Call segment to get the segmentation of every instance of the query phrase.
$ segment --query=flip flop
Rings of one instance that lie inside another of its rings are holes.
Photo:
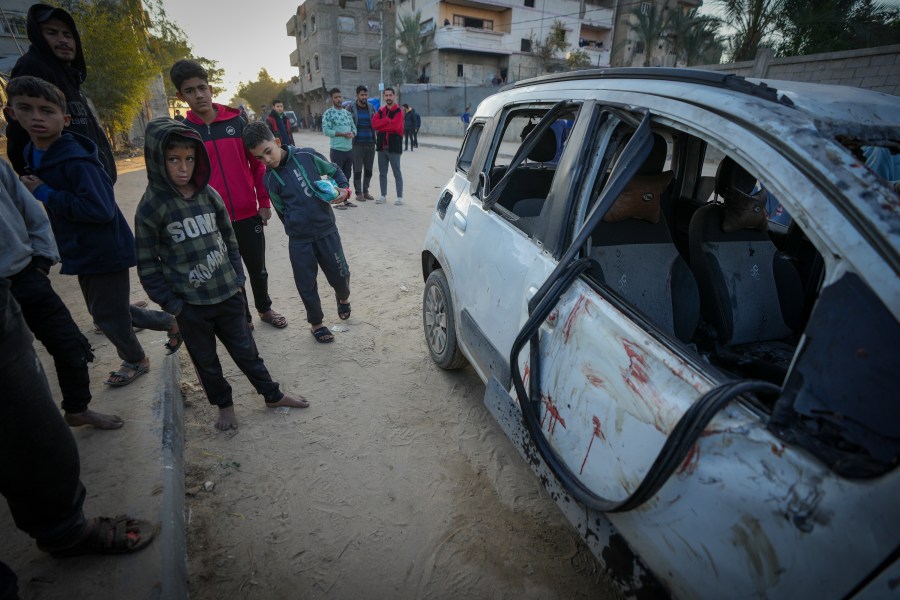
[[[347,320],[351,315],[351,306],[349,302],[343,303],[338,300],[337,305],[338,315],[341,320]]]
[[[112,387],[122,387],[130,384],[137,378],[145,373],[149,372],[149,367],[140,364],[123,361],[119,370],[109,372],[110,376],[104,383]],[[133,371],[131,375],[128,375],[122,372],[126,368]],[[124,378],[118,381],[112,381],[112,376],[118,376]]]
[[[278,313],[271,310],[266,313],[260,314],[260,319],[261,321],[269,324],[278,329],[284,329],[288,324],[286,318]]]
[[[331,331],[325,326],[323,326],[311,332],[315,338],[317,342],[322,343],[330,343],[334,341],[334,337]]]
[[[181,346],[183,341],[180,331],[175,333],[167,333],[169,340],[165,345],[167,349],[166,355],[171,355],[178,351]],[[170,345],[172,340],[175,340],[175,346]]]
[[[77,542],[64,548],[55,548],[39,545],[39,549],[50,554],[55,558],[64,558],[89,554],[125,554],[137,552],[149,545],[155,536],[154,525],[148,521],[132,518],[124,514],[113,518],[99,517],[88,520],[84,531]]]

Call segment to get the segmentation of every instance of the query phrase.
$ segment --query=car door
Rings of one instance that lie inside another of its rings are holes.
[[[515,390],[537,446],[567,490],[593,515],[606,514],[631,547],[678,597],[796,597],[800,595],[844,595],[892,552],[898,519],[889,507],[898,483],[896,471],[875,486],[867,482],[855,486],[768,431],[763,412],[751,402],[726,403],[726,394],[736,397],[742,386],[779,394],[778,385],[734,379],[700,360],[691,346],[620,293],[627,282],[617,278],[599,284],[589,277],[592,233],[645,157],[649,154],[649,138],[640,131],[650,121],[649,114],[601,107],[613,116],[598,120],[597,131],[585,147],[600,145],[593,186],[600,197],[592,204],[573,208],[573,242],[529,309],[534,314],[513,345],[513,353],[531,339],[528,355],[523,354],[513,374]],[[753,147],[758,164],[780,165],[778,152],[720,119],[721,147]],[[784,175],[773,175],[772,187],[787,197],[787,190],[828,203],[811,179],[783,166]],[[685,437],[684,423],[718,401],[722,412],[710,413],[694,429],[694,438]],[[622,126],[630,130],[630,139],[621,152],[614,146]],[[653,479],[668,468],[668,476]]]
[[[465,353],[485,380],[493,375],[502,381],[509,381],[508,353],[518,328],[525,318],[525,303],[556,266],[555,258],[544,249],[541,232],[545,230],[540,215],[531,216],[526,229],[525,221],[511,211],[512,193],[523,194],[534,190],[526,189],[513,190],[516,175],[529,174],[546,187],[537,194],[537,200],[549,203],[565,203],[569,192],[565,176],[556,167],[565,162],[565,151],[560,161],[553,151],[552,162],[534,166],[527,158],[534,141],[545,133],[556,136],[550,126],[561,116],[561,110],[553,111],[551,104],[520,103],[504,108],[490,139],[482,141],[490,144],[477,189],[472,190],[470,182],[452,182],[445,194],[451,199],[443,247],[455,301],[457,330]],[[570,104],[562,116],[575,116],[579,107]],[[530,135],[525,129],[524,121],[536,121]],[[480,125],[476,120],[470,128],[470,133]],[[535,115],[524,120],[522,115]]]

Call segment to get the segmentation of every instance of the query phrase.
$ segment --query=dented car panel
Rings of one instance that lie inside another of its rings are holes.
[[[459,348],[487,384],[485,403],[587,544],[628,595],[720,598],[867,597],[893,584],[900,536],[897,408],[863,382],[853,398],[852,427],[842,425],[841,407],[814,378],[836,353],[816,346],[842,340],[821,332],[841,314],[837,302],[866,307],[872,342],[851,335],[854,376],[893,390],[899,377],[883,366],[900,361],[900,198],[858,156],[861,144],[900,148],[900,99],[861,90],[771,81],[764,87],[737,78],[685,70],[643,69],[637,78],[627,69],[531,80],[484,100],[474,117],[488,123],[477,146],[460,151],[475,157],[468,171],[455,173],[432,220],[423,249],[423,276],[440,270],[450,282],[449,306]],[[616,161],[634,127],[622,111],[651,122],[654,148],[628,184],[649,186],[659,171],[644,176],[660,140],[664,140],[668,206],[655,191],[632,196],[661,204],[661,217],[625,216],[625,237],[596,208],[627,197],[616,176],[627,167]],[[642,491],[685,421],[712,394],[732,383],[758,380],[782,390],[781,398],[746,393],[728,402],[697,432],[659,488],[626,510],[598,509]],[[737,234],[738,241],[698,225],[737,198],[765,198],[784,209],[790,225]],[[548,303],[545,296],[574,257],[590,266]],[[520,138],[530,155],[521,163],[500,160],[499,141]],[[644,265],[676,257],[665,278],[642,289]],[[739,190],[722,174],[729,159],[756,185]],[[715,253],[724,277],[705,275],[704,253]],[[525,427],[526,406],[539,405],[536,428]],[[696,318],[690,289],[705,277]],[[746,334],[742,345],[728,345],[729,326]],[[563,100],[583,110],[554,113],[548,108]],[[542,318],[539,329],[528,329],[534,311]],[[784,331],[777,338],[761,337],[763,331]],[[743,286],[750,296],[727,296]],[[531,126],[512,125],[523,115]],[[575,478],[581,491],[566,487]]]

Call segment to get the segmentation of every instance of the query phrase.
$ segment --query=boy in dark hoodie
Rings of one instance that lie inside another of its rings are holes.
[[[277,212],[282,219],[289,239],[289,251],[295,282],[306,310],[312,333],[319,343],[328,343],[334,340],[333,334],[323,323],[323,313],[317,289],[317,265],[321,267],[329,283],[336,291],[338,316],[344,321],[351,315],[349,280],[350,273],[342,247],[332,206],[345,202],[350,196],[349,182],[341,170],[310,148],[298,148],[283,145],[263,123],[252,123],[244,131],[244,143],[250,152],[267,167],[264,182]],[[337,185],[337,195],[325,201],[313,188],[323,176],[332,177]]]
[[[66,112],[72,117],[66,129],[84,136],[96,144],[100,162],[114,184],[117,177],[115,161],[108,139],[89,103],[79,87],[88,77],[80,37],[72,16],[63,9],[44,4],[33,4],[28,11],[26,25],[27,35],[31,44],[27,53],[19,58],[12,70],[10,77],[33,76],[53,84],[64,93],[67,105]],[[7,130],[8,142],[8,157],[18,175],[26,175],[23,151],[29,140],[29,136],[19,123],[11,121]]]
[[[209,184],[211,170],[210,161],[201,137],[194,129],[166,118],[152,120],[146,129],[145,160],[149,184],[137,208],[135,222],[139,277],[148,296],[177,318],[185,344],[210,403],[220,408],[216,427],[221,430],[237,429],[238,423],[234,410],[231,387],[225,378],[216,350],[216,337],[221,341],[230,355],[269,407],[306,407],[310,404],[302,397],[284,394],[272,379],[258,351],[245,316],[245,301],[241,290],[245,279],[237,244],[229,216],[221,197]]]
[[[9,80],[7,91],[14,116],[32,138],[23,153],[29,173],[20,180],[46,208],[62,258],[62,274],[76,275],[88,309],[95,323],[114,345],[123,362],[119,370],[111,373],[105,384],[116,387],[127,385],[149,370],[149,360],[133,331],[133,327],[169,332],[168,353],[176,352],[181,343],[177,325],[172,315],[130,305],[129,268],[135,265],[133,234],[115,201],[112,184],[97,156],[96,147],[90,140],[78,134],[63,130],[70,120],[63,93],[49,82],[33,77],[25,76]]]

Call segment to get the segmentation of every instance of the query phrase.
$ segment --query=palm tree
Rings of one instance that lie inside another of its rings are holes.
[[[429,39],[421,37],[420,29],[421,11],[414,14],[402,16],[397,30],[396,37],[403,49],[403,53],[399,56],[401,81],[406,82],[416,82],[418,74],[418,63],[427,48]]]
[[[639,42],[643,44],[644,48],[644,61],[643,66],[649,67],[653,49],[657,48],[660,40],[668,27],[668,16],[657,9],[656,4],[650,3],[649,7],[644,11],[639,7],[632,10],[630,14],[634,17],[630,23],[630,28],[637,36]]]
[[[734,31],[729,41],[731,60],[735,61],[752,60],[755,56],[758,48],[772,33],[782,8],[783,0],[716,0],[715,5],[719,7],[724,14],[723,23]]]
[[[683,11],[679,9],[674,9],[669,12],[665,30],[663,37],[668,39],[671,46],[670,51],[675,58],[675,67],[680,57],[684,59],[685,64],[689,64],[683,48],[687,43],[693,44],[692,51],[696,52],[698,43],[702,40],[710,41],[709,31],[712,31],[714,37],[715,31],[720,25],[720,20],[714,17],[697,15],[694,11]],[[691,56],[696,60],[699,56]]]
[[[701,17],[702,21],[691,28],[681,37],[680,49],[685,66],[708,63],[711,57],[716,63],[723,49],[723,42],[718,33],[718,29],[721,24],[719,20],[713,17]],[[718,56],[710,57],[711,53]]]

